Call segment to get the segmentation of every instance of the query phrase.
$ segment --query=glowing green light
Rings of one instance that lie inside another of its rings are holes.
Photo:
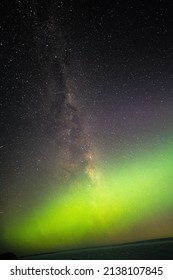
[[[14,217],[15,223],[9,224],[4,235],[4,240],[15,251],[28,253],[33,252],[38,252],[55,251],[60,249],[92,246],[147,239],[173,236],[173,224],[168,222],[170,214],[173,210],[173,143],[165,143],[157,149],[151,149],[146,153],[138,154],[132,159],[120,162],[118,166],[116,161],[104,165],[99,171],[101,175],[91,188],[85,180],[80,182],[74,181],[63,194],[59,190],[48,203],[45,199],[42,205],[39,205],[23,218]],[[168,219],[164,223],[165,216]],[[155,219],[156,223],[152,223]]]

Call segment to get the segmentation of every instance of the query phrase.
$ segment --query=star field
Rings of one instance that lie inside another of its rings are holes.
[[[0,252],[11,251],[20,255],[48,252],[64,249],[111,244],[161,238],[172,237],[173,231],[172,215],[173,211],[173,176],[172,172],[173,160],[173,114],[172,110],[173,100],[173,21],[172,16],[173,4],[162,1],[111,1],[107,3],[96,1],[40,1],[18,1],[9,5],[8,1],[0,4],[1,17],[0,26],[0,41],[1,77],[0,88],[1,92],[0,105],[0,228]]]

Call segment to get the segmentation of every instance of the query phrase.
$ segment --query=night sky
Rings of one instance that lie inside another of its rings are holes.
[[[173,5],[172,1],[157,0],[149,1],[86,1],[20,0],[6,1],[0,3],[0,150],[0,252],[10,251],[20,255],[25,255],[74,248],[116,244],[120,243],[169,237],[173,237]]]

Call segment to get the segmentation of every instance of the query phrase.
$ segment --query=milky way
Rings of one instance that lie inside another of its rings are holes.
[[[0,127],[3,132],[0,141],[0,162],[2,171],[0,175],[0,252],[9,251],[22,255],[50,252],[67,249],[82,248],[169,237],[173,237],[173,171],[173,126],[172,97],[173,89],[172,70],[173,60],[171,39],[173,35],[170,26],[173,18],[169,8],[162,1],[152,8],[155,17],[151,12],[151,5],[138,3],[130,5],[117,1],[100,4],[82,0],[82,4],[54,0],[23,4],[19,1],[7,11],[4,6],[5,24],[0,25],[4,35],[1,41],[2,55],[1,71],[2,75],[2,91]]]

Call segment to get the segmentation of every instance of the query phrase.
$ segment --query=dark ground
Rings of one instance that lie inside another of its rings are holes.
[[[150,260],[173,260],[173,238],[168,238],[166,239],[161,239],[145,241],[126,244],[111,246],[99,247],[95,248],[83,249],[67,251],[50,253],[51,254],[43,254],[25,257],[20,259],[43,260],[60,260],[71,259],[94,260]]]

